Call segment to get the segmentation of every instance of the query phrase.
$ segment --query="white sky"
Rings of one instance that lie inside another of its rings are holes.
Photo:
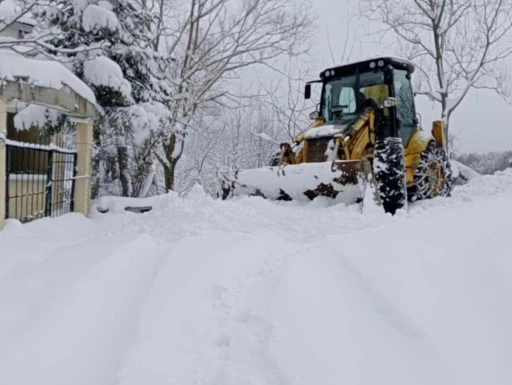
[[[480,152],[512,150],[512,106],[503,101],[500,97],[488,91],[474,91],[469,94],[453,115],[451,121],[451,131],[459,134],[459,141],[457,145],[459,152]],[[350,9],[351,0],[312,0],[316,6],[316,13],[319,14],[316,41],[314,49],[316,53],[312,59],[313,65],[312,69],[315,77],[325,67],[332,65],[326,31],[329,31],[331,45],[334,55],[340,57],[342,52],[347,29],[347,13]],[[364,41],[358,40],[354,52],[356,58],[381,54],[394,54],[370,42],[372,38],[366,37]],[[431,121],[440,117],[433,109],[432,103],[419,96],[416,101],[418,111],[422,116],[422,126],[427,130],[431,125]],[[356,23],[361,22],[351,16],[350,21],[352,29],[356,32]],[[353,2],[357,4],[357,0]]]

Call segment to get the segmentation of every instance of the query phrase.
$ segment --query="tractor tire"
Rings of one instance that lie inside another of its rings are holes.
[[[420,160],[415,172],[414,179],[414,183],[409,192],[409,199],[414,202],[415,201],[429,199],[439,196],[450,197],[453,182],[451,166],[447,155],[444,149],[434,142],[430,142],[426,149],[420,155]]]
[[[376,181],[381,202],[385,212],[393,215],[399,210],[407,207],[407,192],[405,174],[404,149],[400,138],[387,138],[383,139],[378,139],[375,146],[373,168]]]

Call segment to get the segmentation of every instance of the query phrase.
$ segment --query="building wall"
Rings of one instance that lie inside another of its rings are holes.
[[[14,28],[11,26],[0,32],[0,36],[4,37],[8,37],[16,39],[20,38],[19,37],[19,30]]]
[[[33,25],[27,24],[24,22],[20,22],[21,19],[17,21],[19,22],[15,22],[8,27],[1,31],[0,32],[0,36],[5,37],[10,37],[16,39],[23,39],[25,34],[29,33],[33,30]]]

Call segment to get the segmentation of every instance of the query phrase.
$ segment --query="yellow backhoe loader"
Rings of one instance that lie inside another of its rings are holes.
[[[285,200],[312,200],[319,196],[324,196],[349,204],[362,202],[367,185],[371,186],[378,204],[382,205],[385,211],[393,214],[411,201],[441,196],[449,196],[452,184],[452,173],[446,150],[446,141],[442,121],[434,121],[429,133],[419,127],[411,79],[415,67],[410,62],[390,57],[380,57],[327,69],[320,73],[320,79],[309,82],[305,85],[305,99],[311,98],[311,83],[320,83],[322,87],[320,101],[315,111],[309,115],[313,123],[297,136],[293,144],[281,142],[280,149],[268,167],[230,172],[222,175],[220,196],[224,199],[240,195],[260,196],[268,199]]]

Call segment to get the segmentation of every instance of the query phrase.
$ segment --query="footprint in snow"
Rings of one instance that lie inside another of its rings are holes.
[[[250,331],[256,340],[260,343],[264,343],[270,340],[274,332],[274,326],[272,322],[265,318],[257,315],[253,315],[250,310],[245,310],[237,315],[235,318],[236,321],[240,323],[245,324],[246,328]]]

